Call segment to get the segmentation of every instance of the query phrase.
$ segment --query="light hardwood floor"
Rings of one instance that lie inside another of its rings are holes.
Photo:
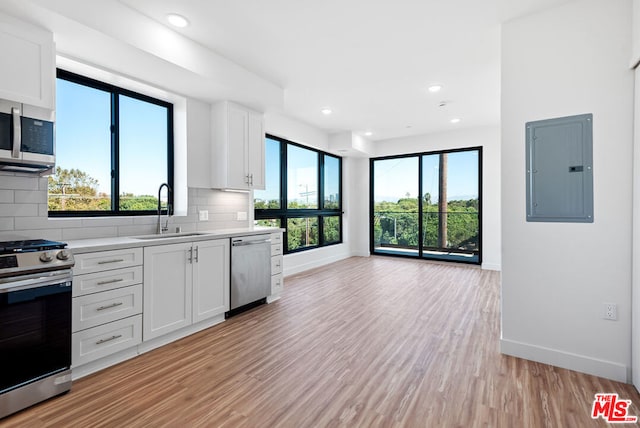
[[[71,392],[0,421],[0,425],[10,427],[316,427],[335,426],[358,427],[575,427],[608,426],[603,420],[590,419],[592,401],[596,392],[617,392],[621,398],[632,399],[631,415],[639,415],[640,397],[632,386],[499,354],[499,273],[472,268],[410,260],[373,257],[350,259],[286,279],[283,299],[228,320],[224,323],[76,382]]]

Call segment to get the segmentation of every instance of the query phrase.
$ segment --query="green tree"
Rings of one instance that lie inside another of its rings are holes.
[[[52,211],[66,210],[70,211],[87,210],[99,210],[110,209],[110,199],[105,195],[97,195],[98,180],[92,177],[85,172],[78,169],[64,169],[56,166],[55,173],[48,178],[48,190],[49,194],[48,203],[48,209]]]
[[[376,214],[374,218],[374,242],[376,246],[385,245],[406,248],[416,248],[418,244],[418,198],[401,198],[396,202],[382,201],[375,204],[374,209]],[[447,201],[447,248],[471,251],[477,250],[479,229],[478,216],[479,199]],[[423,245],[427,248],[439,248],[438,238],[439,218],[440,214],[437,201],[432,201],[430,193],[425,193],[422,198],[423,232]]]
[[[57,167],[54,174],[48,177],[48,210],[53,211],[108,211],[112,209],[110,195],[97,192],[99,184],[98,180],[92,177],[87,173],[78,169],[65,169]],[[129,193],[123,193],[119,198],[119,208],[123,211],[156,211],[158,201],[156,197],[149,195],[136,195]]]

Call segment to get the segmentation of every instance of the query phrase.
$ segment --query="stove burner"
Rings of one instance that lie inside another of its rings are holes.
[[[41,239],[30,240],[10,241],[0,242],[0,289],[3,283],[14,281],[20,276],[45,272],[50,272],[58,270],[71,269],[74,265],[74,259],[70,250],[66,249],[67,244],[63,242],[52,241]]]
[[[0,254],[7,254],[29,252],[44,251],[56,249],[61,249],[65,248],[67,244],[62,242],[52,241],[41,239],[36,239],[32,240],[10,241],[0,242]]]

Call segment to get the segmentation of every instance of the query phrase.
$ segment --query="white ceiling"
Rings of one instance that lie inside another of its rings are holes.
[[[377,140],[499,123],[500,81],[500,23],[527,14],[569,1],[562,0],[326,0],[319,2],[298,0],[119,0],[125,5],[166,26],[166,13],[175,12],[189,18],[190,26],[176,31],[283,88],[285,95],[284,113],[328,132],[351,131],[359,133],[374,132],[370,139]],[[438,94],[428,93],[427,88],[432,83],[441,83],[444,89]],[[327,117],[319,110],[329,106],[334,113]],[[449,120],[456,116],[461,122],[454,125]],[[438,106],[442,100],[448,102],[445,107]]]

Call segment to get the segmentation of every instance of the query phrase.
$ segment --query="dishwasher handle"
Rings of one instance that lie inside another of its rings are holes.
[[[271,239],[251,240],[245,241],[238,239],[240,240],[236,240],[232,241],[232,246],[247,246],[252,245],[267,244],[271,243]]]

